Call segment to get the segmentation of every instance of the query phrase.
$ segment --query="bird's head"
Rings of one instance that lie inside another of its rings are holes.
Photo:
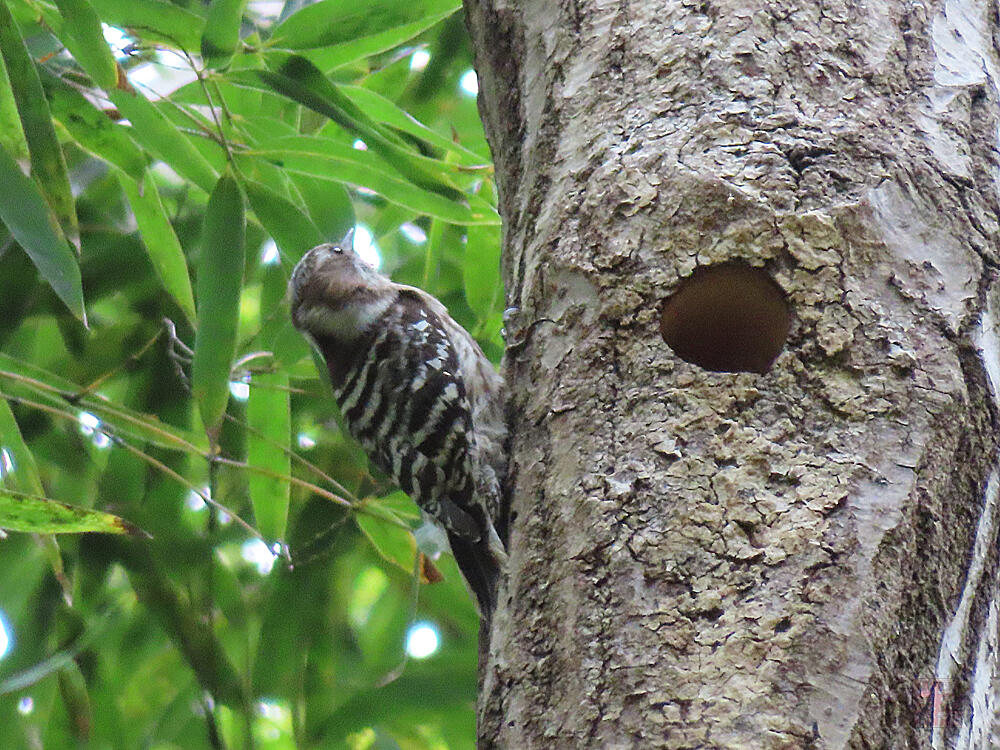
[[[384,313],[394,298],[392,282],[363,260],[353,249],[353,229],[339,243],[324,243],[309,250],[294,268],[288,287],[293,324],[299,329],[315,337],[327,337],[345,341],[352,340],[365,331]]]

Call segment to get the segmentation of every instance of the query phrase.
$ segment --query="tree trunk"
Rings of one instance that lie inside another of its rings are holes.
[[[483,670],[479,715],[481,748],[842,748],[995,747],[998,739],[997,385],[998,94],[997,7],[971,0],[847,2],[465,0],[480,79],[480,106],[496,161],[510,307],[506,372],[512,391],[510,566]],[[771,369],[765,347],[784,340],[781,325],[755,329],[759,301],[779,288],[793,316],[786,343]],[[714,327],[742,324],[733,344]]]

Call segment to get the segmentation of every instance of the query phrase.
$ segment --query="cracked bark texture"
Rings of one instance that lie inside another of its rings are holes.
[[[510,568],[481,670],[480,748],[890,748],[998,746],[997,692],[997,409],[998,71],[996,2],[788,2],[597,0],[465,0],[480,79],[480,107],[496,161],[511,316],[505,370],[513,391]],[[696,267],[740,259],[767,269],[786,294],[795,315],[787,346],[767,375],[709,373],[674,356],[656,330],[661,303]]]

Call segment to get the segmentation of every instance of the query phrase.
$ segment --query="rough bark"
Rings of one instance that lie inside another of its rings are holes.
[[[480,79],[480,106],[496,161],[511,316],[506,374],[513,390],[511,569],[482,672],[481,748],[784,748],[989,747],[998,745],[997,646],[997,382],[998,97],[997,6],[988,2],[710,2],[465,0]],[[765,374],[708,372],[675,356],[657,331],[661,304],[695,268],[737,260],[765,268],[786,294],[795,319],[784,351]]]

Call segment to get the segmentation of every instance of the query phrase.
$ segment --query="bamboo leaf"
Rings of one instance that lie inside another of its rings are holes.
[[[303,151],[287,149],[255,151],[253,155],[270,159],[288,171],[326,180],[369,188],[391,202],[409,209],[415,213],[433,216],[453,224],[466,225],[478,224],[499,225],[499,218],[493,208],[480,198],[472,195],[467,206],[426,190],[384,168],[379,169],[376,161],[355,155],[361,153],[349,148],[341,148],[334,154],[335,149],[324,144],[323,151]]]
[[[44,490],[34,457],[24,440],[21,432],[8,403],[0,388],[0,451],[6,451],[6,456],[0,454],[0,474],[6,483],[13,483],[14,489],[36,495],[42,495]]]
[[[422,188],[453,200],[460,200],[465,196],[443,176],[440,164],[430,166],[399,136],[375,121],[349,99],[305,57],[270,52],[265,62],[273,69],[254,71],[260,78],[275,90],[329,118],[359,138],[409,180]]]
[[[80,271],[76,257],[59,228],[35,183],[22,173],[18,165],[4,150],[0,149],[0,219],[31,259],[41,275],[71,312],[86,326],[86,319]]]
[[[145,532],[127,521],[110,514],[66,504],[43,497],[26,494],[0,488],[0,528],[11,531],[41,533],[74,533],[95,532],[149,536]]]
[[[0,64],[0,147],[6,150],[18,160],[27,160],[29,156],[28,148],[22,128],[13,92],[10,85],[5,65]]]
[[[485,320],[495,311],[503,297],[503,285],[499,275],[501,250],[499,231],[494,227],[474,226],[468,228],[468,232],[463,265],[463,282],[466,299],[472,309],[480,320]]]
[[[74,640],[39,662],[8,677],[0,683],[0,697],[22,691],[35,685],[48,676],[71,664],[76,656],[106,632],[110,619],[109,614],[105,613],[102,617],[93,618]]]
[[[204,435],[166,424],[153,415],[145,414],[111,402],[96,394],[80,397],[80,386],[48,371],[0,352],[0,380],[4,385],[4,391],[20,398],[22,393],[29,392],[40,397],[44,403],[75,418],[79,411],[91,412],[113,428],[115,433],[132,437],[138,442],[151,444],[161,448],[205,456],[208,449]]]
[[[109,97],[119,110],[131,123],[134,137],[181,175],[193,182],[207,193],[211,193],[217,179],[216,172],[210,163],[156,106],[126,82],[126,88],[108,92]]]
[[[75,740],[80,743],[86,743],[89,739],[93,716],[91,701],[86,681],[78,664],[74,661],[65,665],[58,673],[58,682],[63,704],[66,710],[70,730]]]
[[[215,442],[228,399],[230,372],[236,349],[239,318],[239,302],[245,263],[245,220],[243,199],[234,176],[228,170],[219,180],[209,199],[202,234],[202,253],[197,276],[198,329],[195,346],[192,377],[192,390],[208,434]]]
[[[290,485],[283,477],[290,475],[290,410],[287,371],[254,375],[247,407],[247,419],[249,428],[248,464],[265,469],[268,473],[252,473],[249,478],[250,496],[258,529],[267,540],[278,540],[284,537],[288,513]]]
[[[346,0],[323,0],[300,9],[280,23],[272,32],[270,41],[272,45],[290,49],[297,49],[328,46],[406,24],[448,8],[455,10],[459,4],[456,0]]]
[[[375,516],[360,513],[355,516],[358,527],[380,555],[389,562],[397,566],[410,575],[414,572],[415,561],[418,550],[416,541],[411,530],[386,522]],[[371,507],[367,504],[366,511]]]
[[[317,48],[301,50],[301,54],[309,59],[321,70],[328,73],[336,69],[364,59],[393,49],[402,45],[451,16],[459,9],[460,5],[456,2],[453,7],[423,16],[419,20],[345,42]]]
[[[251,206],[256,216],[286,257],[295,262],[309,249],[323,242],[324,238],[309,216],[293,203],[261,183],[248,180],[243,182]]]
[[[217,638],[212,625],[203,615],[203,610],[191,602],[189,597],[179,590],[158,561],[154,560],[147,545],[124,544],[119,538],[110,538],[107,545],[128,571],[130,584],[138,599],[160,622],[197,676],[199,682],[216,700],[227,703],[231,707],[248,707],[248,700],[240,676],[229,657],[223,643]]]
[[[110,25],[124,30],[135,29],[146,39],[151,39],[192,52],[198,51],[205,23],[202,17],[178,5],[160,0],[93,0],[93,5],[103,21]]]
[[[349,229],[356,224],[355,213],[347,191],[342,185],[302,174],[290,174],[290,180],[301,195],[309,215],[321,234],[322,241],[335,242],[343,238]]]
[[[226,67],[229,63],[239,42],[239,33],[244,11],[246,0],[212,0],[201,40],[201,54],[208,68],[218,69]]]
[[[79,236],[75,207],[62,150],[57,140],[50,113],[37,70],[25,46],[17,25],[6,3],[0,3],[0,48],[31,157],[32,172],[41,186],[48,203],[58,220],[66,237],[78,248]]]
[[[22,382],[26,379],[31,379],[35,381],[42,387],[56,394],[75,394],[81,389],[77,384],[37,365],[0,352],[0,377],[6,377],[11,380],[21,379],[17,382]]]
[[[56,77],[43,72],[42,81],[53,117],[80,146],[96,156],[114,165],[136,180],[141,179],[148,160],[130,137],[126,128],[114,122],[80,93]]]
[[[455,155],[460,164],[481,166],[491,168],[489,158],[478,154],[460,145],[449,137],[440,134],[423,124],[393,102],[377,92],[363,87],[343,85],[340,90],[363,111],[379,122],[410,134],[432,145]]]
[[[374,725],[393,720],[404,712],[419,716],[446,710],[450,706],[462,706],[476,703],[475,673],[468,673],[448,662],[442,664],[434,659],[423,664],[411,661],[401,676],[383,687],[358,692],[325,717],[316,732],[333,746],[346,744],[348,735]]]
[[[66,22],[63,27],[62,39],[76,60],[98,86],[106,90],[113,88],[117,81],[117,65],[109,47],[104,38],[100,18],[92,6],[85,0],[55,0],[59,10]]]
[[[191,322],[196,320],[195,304],[186,261],[182,248],[164,209],[156,186],[150,174],[146,173],[140,186],[124,175],[119,180],[135,216],[139,230],[153,266],[166,291],[171,295]]]

